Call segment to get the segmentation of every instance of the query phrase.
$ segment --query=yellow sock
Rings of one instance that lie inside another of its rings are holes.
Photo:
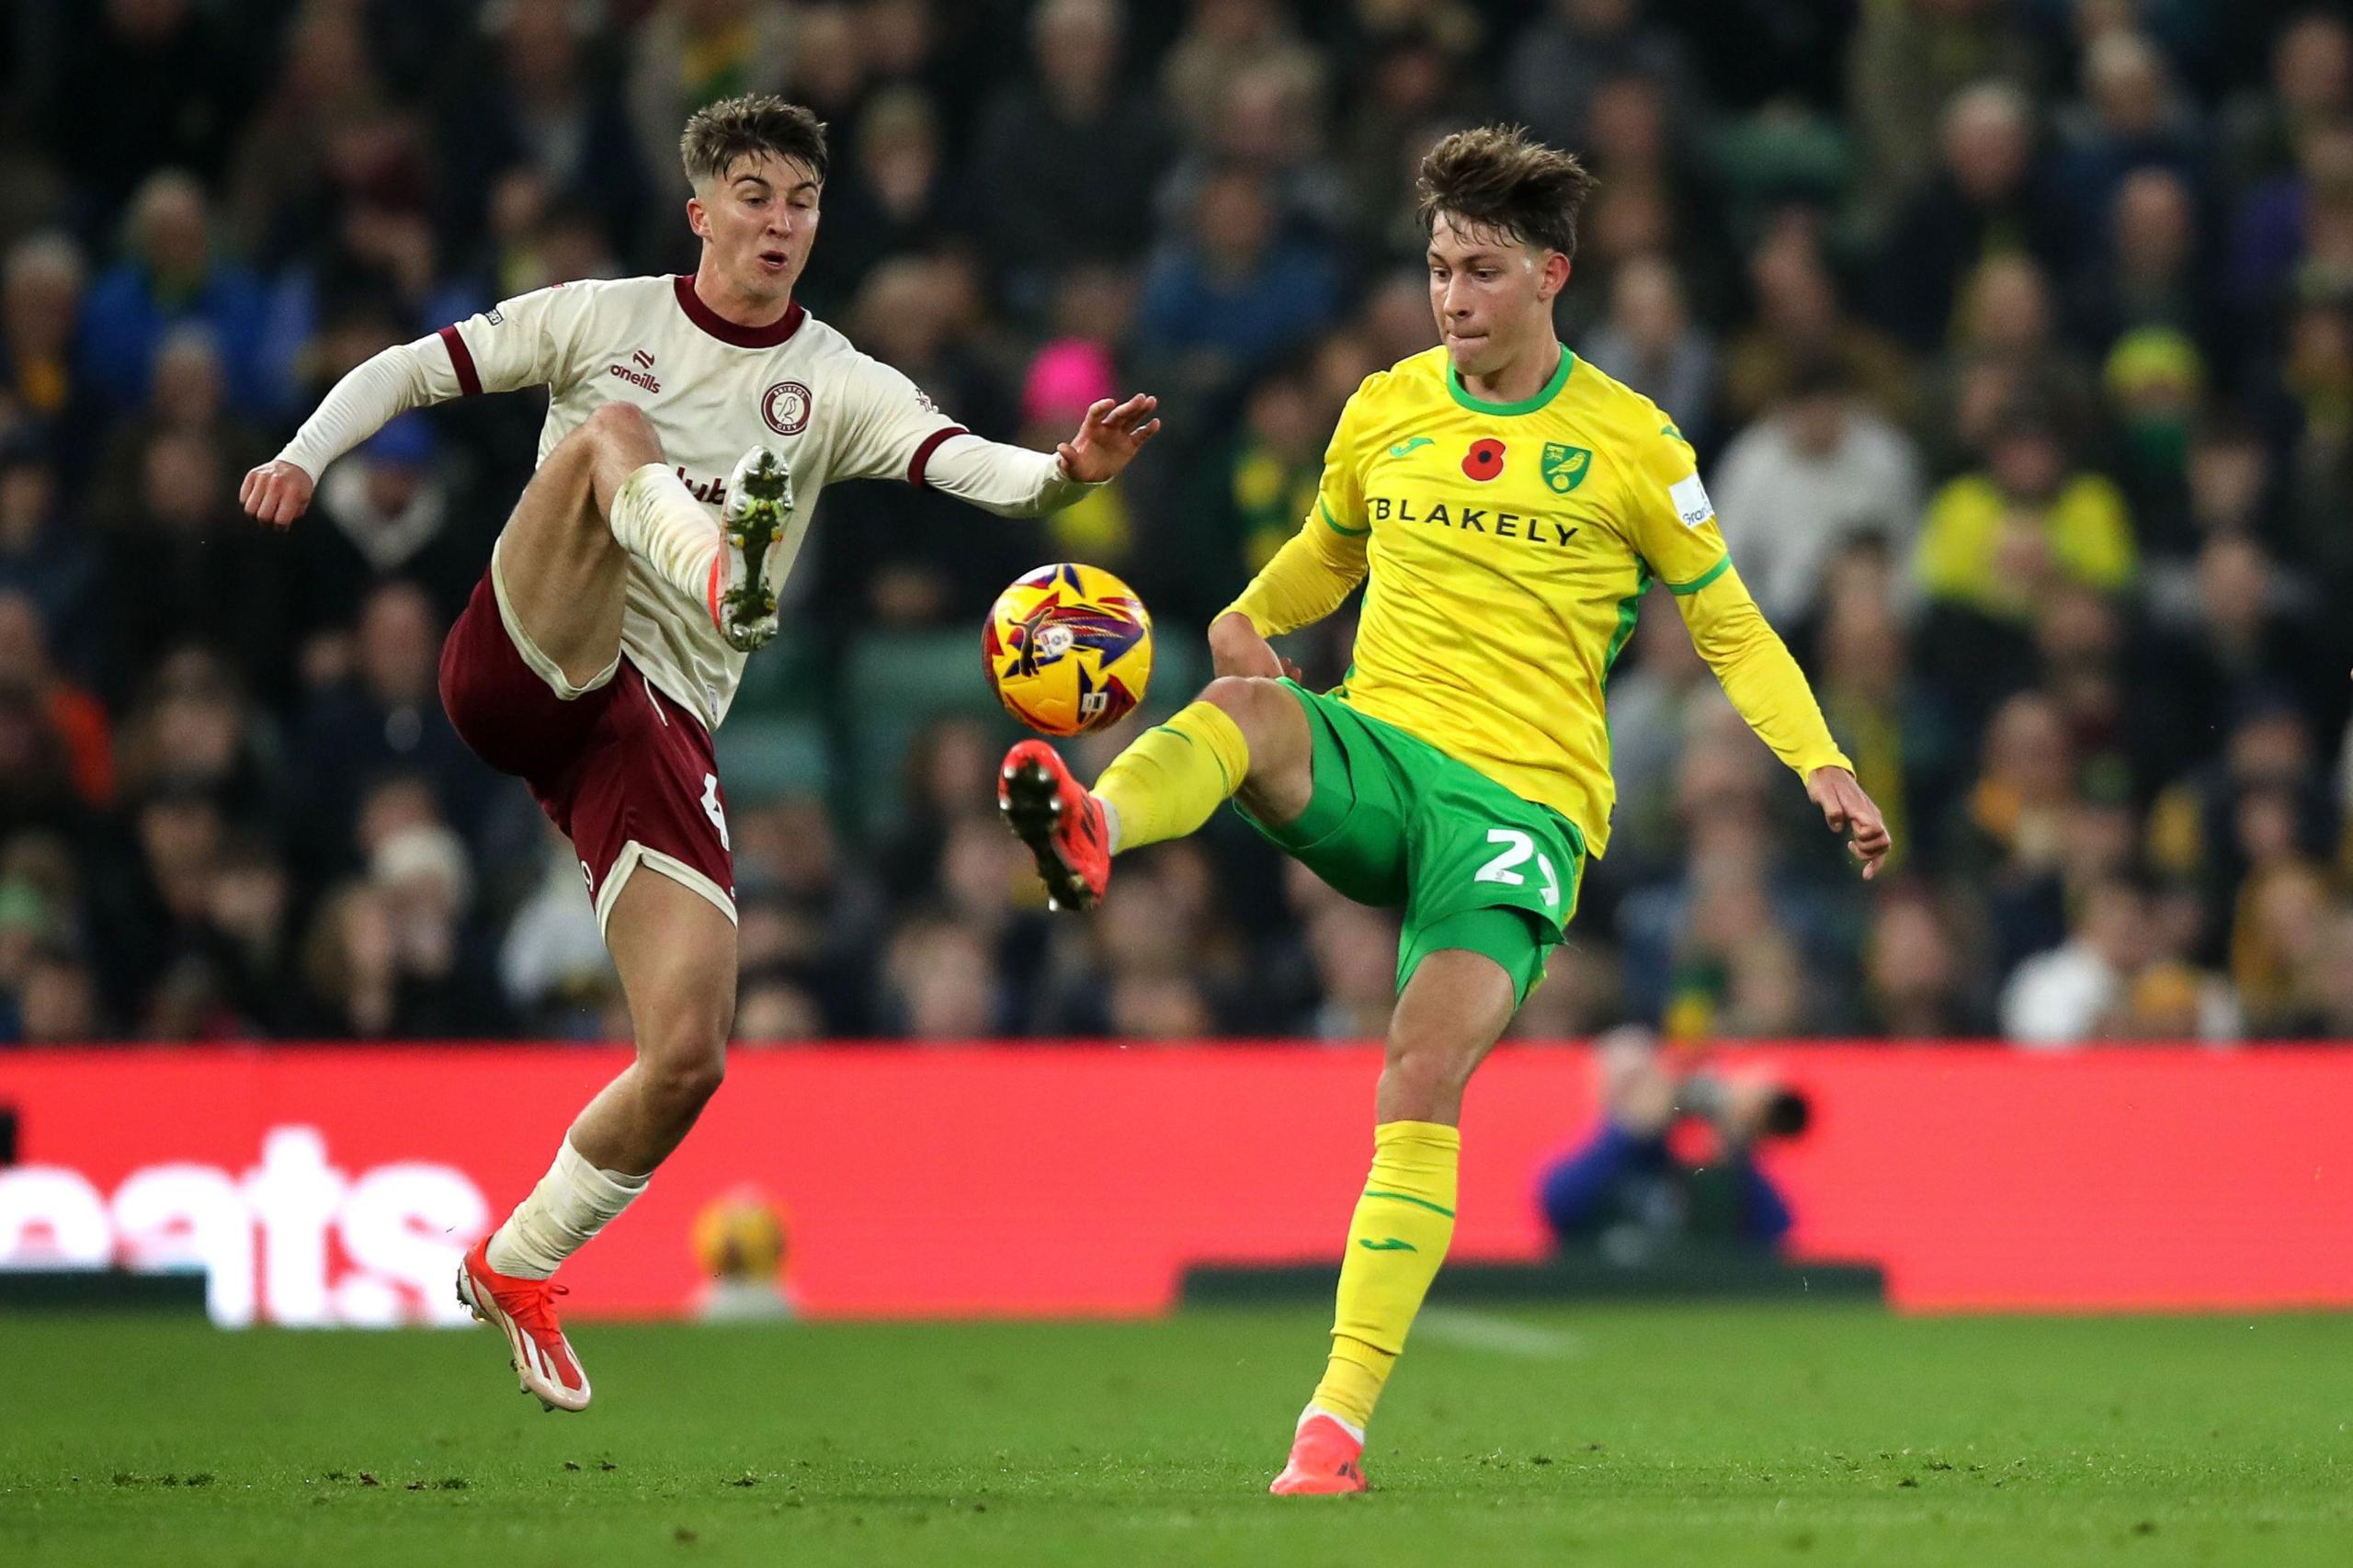
[[[1198,700],[1137,739],[1107,767],[1093,790],[1116,817],[1115,852],[1192,834],[1241,786],[1248,767],[1248,749],[1241,731],[1230,715],[1213,703]]]
[[[1313,1403],[1360,1428],[1366,1425],[1451,1240],[1461,1137],[1455,1127],[1419,1121],[1392,1121],[1375,1128],[1375,1153],[1367,1184],[1354,1212],[1340,1276],[1331,1357]]]

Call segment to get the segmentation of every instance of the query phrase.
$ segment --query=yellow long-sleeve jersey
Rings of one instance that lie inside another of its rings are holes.
[[[1654,578],[1672,589],[1697,646],[1744,717],[1781,759],[1803,776],[1823,766],[1851,767],[1835,744],[1804,677],[1733,569],[1688,444],[1654,403],[1563,349],[1558,372],[1536,396],[1510,404],[1483,401],[1465,391],[1442,347],[1369,376],[1347,404],[1327,451],[1317,503],[1302,526],[1231,607],[1271,637],[1324,618],[1369,576],[1351,669],[1338,697],[1359,710],[1395,724],[1529,800],[1556,808],[1583,832],[1589,854],[1605,850],[1614,794],[1603,688],[1610,667],[1631,634],[1641,597]]]

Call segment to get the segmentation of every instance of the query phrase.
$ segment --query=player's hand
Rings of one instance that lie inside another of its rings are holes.
[[[1161,422],[1154,415],[1158,400],[1147,394],[1137,394],[1116,405],[1109,399],[1098,400],[1088,408],[1075,437],[1056,449],[1064,477],[1086,483],[1097,483],[1116,477],[1161,426]]]
[[[1300,668],[1292,662],[1280,656],[1245,615],[1231,611],[1214,619],[1208,634],[1215,676],[1276,678],[1287,676],[1295,681],[1302,679]]]
[[[283,460],[272,460],[249,471],[240,489],[240,503],[246,513],[277,528],[286,528],[306,512],[315,489],[313,478],[299,466]]]
[[[1873,878],[1892,847],[1892,839],[1879,809],[1859,786],[1853,774],[1845,768],[1826,767],[1816,769],[1806,780],[1807,794],[1821,807],[1830,830],[1848,835],[1850,853],[1862,862],[1865,880]]]

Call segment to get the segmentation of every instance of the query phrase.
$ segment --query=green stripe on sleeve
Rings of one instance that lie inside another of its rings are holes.
[[[1406,1202],[1430,1210],[1450,1219],[1455,1217],[1454,1210],[1410,1195],[1367,1187],[1362,1193],[1362,1197],[1384,1199]]]
[[[1675,596],[1683,597],[1700,591],[1720,578],[1733,565],[1728,554],[1707,572],[1693,581],[1683,585],[1669,584],[1668,587]]]
[[[1371,531],[1370,528],[1353,528],[1343,526],[1335,519],[1324,502],[1319,496],[1318,501],[1319,511],[1325,524],[1336,533],[1348,537],[1363,537]]]

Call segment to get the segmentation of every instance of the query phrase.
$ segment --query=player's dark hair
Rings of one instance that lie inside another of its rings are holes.
[[[1575,156],[1533,140],[1522,127],[1492,125],[1453,133],[1439,141],[1422,160],[1417,176],[1417,214],[1427,234],[1440,213],[1447,215],[1456,227],[1497,233],[1574,258],[1578,212],[1598,182]]]
[[[739,160],[770,153],[803,163],[821,185],[828,176],[829,153],[825,126],[810,109],[767,95],[748,95],[718,100],[693,113],[685,126],[680,143],[682,162],[688,181],[698,187],[722,179]]]

